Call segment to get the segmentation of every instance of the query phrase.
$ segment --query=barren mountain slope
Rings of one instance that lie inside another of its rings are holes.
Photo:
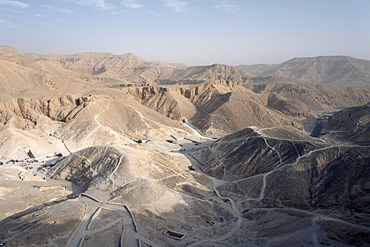
[[[162,152],[155,152],[137,147],[119,146],[113,147],[95,147],[82,150],[68,157],[53,168],[49,173],[53,178],[73,181],[87,189],[85,193],[93,196],[99,200],[106,201],[110,203],[123,203],[131,209],[134,215],[141,234],[158,244],[165,246],[174,244],[184,246],[197,240],[203,234],[212,235],[216,234],[223,235],[230,229],[230,225],[236,217],[227,204],[212,194],[211,181],[205,176],[189,170],[190,161],[181,154]],[[161,233],[168,229],[175,229],[187,235],[185,239],[180,242],[170,239]]]
[[[207,66],[197,66],[191,67],[184,69],[179,69],[172,71],[174,72],[166,77],[162,76],[156,81],[160,84],[197,84],[206,82],[221,81],[233,81],[241,83],[247,83],[252,80],[255,76],[249,73],[231,66],[223,64],[215,64]]]
[[[297,108],[295,113],[289,112],[290,116],[285,115],[277,110],[267,107],[267,99],[243,87],[238,83],[230,81],[214,81],[214,82],[192,87],[162,87],[124,88],[123,91],[134,96],[138,101],[168,117],[179,120],[184,119],[188,120],[192,124],[209,135],[214,136],[221,136],[225,134],[232,133],[245,127],[253,125],[265,127],[270,126],[280,126],[288,128],[296,128],[302,130],[302,125],[297,122],[294,122],[291,116],[297,117],[297,115],[310,116],[313,114],[307,106],[300,110]]]
[[[97,90],[102,87],[76,78],[72,76],[67,76],[56,74],[48,74],[39,70],[26,67],[12,62],[0,60],[0,85],[1,89],[0,96],[1,96],[0,101],[8,100],[14,98],[23,98],[21,97],[29,98],[36,97],[34,98],[47,97],[56,97],[63,96],[67,94],[84,93],[91,91]]]
[[[30,57],[15,50],[14,48],[0,45],[0,61],[6,61],[38,71],[48,74],[64,76],[79,77],[79,74],[70,70],[63,68],[59,63],[52,61],[47,60],[41,57],[41,58],[34,57]]]
[[[192,84],[217,80],[231,80],[244,83],[249,81],[255,76],[242,70],[227,65],[215,64],[208,66],[196,66],[187,68],[186,66],[179,64],[170,64],[162,62],[149,61],[131,53],[120,55],[116,55],[109,53],[83,53],[72,55],[51,55],[27,54],[28,57],[39,60],[49,60],[58,63],[65,68],[83,75],[97,76],[103,79],[100,83],[111,85],[139,83],[150,84]]]
[[[97,145],[109,143],[130,143],[139,140],[166,140],[171,135],[178,137],[186,136],[190,132],[190,129],[142,105],[134,100],[130,96],[115,91],[117,95],[98,95],[80,97],[70,96],[56,98],[26,99],[16,99],[0,103],[0,122],[10,128],[29,130],[41,131],[45,134],[51,133],[64,140],[71,146],[72,150],[79,149],[91,145]]]
[[[288,99],[293,101],[298,100],[305,104],[314,111],[324,111],[337,109],[339,108],[363,105],[370,101],[370,91],[368,88],[356,87],[351,87],[328,85],[321,85],[306,83],[289,79],[286,80],[280,77],[271,76],[269,77],[257,78],[250,83],[243,85],[257,93],[264,94],[268,94],[275,93]]]
[[[251,224],[245,224],[244,229],[239,232],[247,232],[250,226],[256,227],[255,223],[265,218],[267,212],[274,214],[275,208],[286,208],[280,211],[282,216],[269,219],[271,226],[282,220],[287,220],[287,215],[298,213],[302,215],[301,221],[295,219],[295,224],[304,224],[303,219],[313,217],[311,222],[307,227],[308,236],[302,236],[299,241],[306,240],[323,242],[313,236],[322,236],[323,232],[315,230],[318,226],[331,238],[346,244],[365,245],[370,243],[369,235],[370,231],[369,218],[369,197],[368,184],[370,180],[370,171],[369,167],[370,153],[369,147],[363,146],[344,145],[338,146],[321,143],[313,139],[278,129],[259,130],[255,128],[247,128],[236,133],[222,138],[207,148],[200,151],[196,156],[202,165],[202,170],[218,178],[220,186],[217,188],[222,196],[234,200],[239,210],[245,213],[244,217],[255,222]],[[294,234],[284,236],[284,241],[296,241]],[[352,232],[346,231],[350,227]],[[346,238],[342,236],[344,230]]]
[[[146,107],[135,101],[129,96],[122,95],[122,98],[118,98],[94,97],[92,102],[87,103],[73,118],[55,132],[58,137],[67,140],[68,144],[75,150],[91,145],[98,145],[110,143],[129,143],[140,140],[166,140],[172,135],[179,138],[188,135],[191,130],[178,122],[170,119]]]
[[[337,112],[329,118],[328,123],[325,127],[326,135],[327,138],[332,138],[335,140],[344,141],[348,141],[353,142],[359,144],[365,144],[369,145],[370,141],[370,104],[356,107],[347,108],[341,111]]]
[[[84,214],[86,206],[83,202],[70,200],[68,201],[64,201],[46,206],[40,207],[40,209],[31,214],[23,214],[19,215],[12,221],[3,222],[0,226],[0,235],[1,233],[3,243],[9,246],[40,246],[44,245],[56,247],[59,246],[67,246],[69,240],[74,233],[72,229],[76,229],[84,218]],[[39,195],[44,193],[39,193]]]
[[[283,128],[292,129],[303,131],[304,129],[303,125],[298,122],[293,120],[290,116],[287,116],[271,108],[269,108],[252,100],[246,95],[230,92],[230,93],[219,95],[213,98],[197,112],[191,120],[192,125],[193,124],[210,136],[220,137],[244,128],[250,126],[268,127],[279,126]]]
[[[51,55],[27,54],[29,57],[50,60],[58,63],[68,70],[74,71],[80,74],[98,76],[109,82],[109,78],[113,78],[117,80],[118,83],[148,83],[152,84],[159,76],[164,76],[170,74],[174,69],[186,67],[183,65],[171,64],[160,62],[149,61],[130,53],[121,55],[116,55],[109,53],[80,53],[82,54],[66,55]]]
[[[311,108],[301,101],[293,98],[286,98],[282,96],[275,93],[271,93],[268,98],[268,101],[267,106],[277,110],[285,114],[286,115],[295,117],[300,119],[305,118],[316,117],[317,114],[314,113]]]
[[[256,65],[246,66],[248,65],[236,66],[239,68],[259,76],[276,75],[309,82],[313,83],[355,86],[364,86],[368,87],[370,82],[370,61],[368,60],[358,59],[346,56],[321,56],[319,57],[294,58],[281,64],[273,65]]]

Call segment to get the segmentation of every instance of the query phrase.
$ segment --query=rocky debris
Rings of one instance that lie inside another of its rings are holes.
[[[48,174],[53,179],[65,179],[74,183],[86,189],[93,183],[101,189],[106,191],[109,187],[109,184],[103,182],[103,180],[107,180],[113,172],[118,168],[121,163],[124,163],[124,156],[112,147],[106,147],[102,148],[96,147],[92,147],[70,155],[65,159],[58,163],[58,165],[51,168]],[[93,163],[89,160],[95,161]]]
[[[357,196],[359,200],[367,193],[366,182],[370,176],[367,158],[370,154],[369,148],[365,147],[341,146],[337,147],[326,144],[314,143],[310,139],[299,141],[300,140],[278,139],[262,135],[249,128],[223,138],[201,151],[198,158],[203,164],[202,168],[205,172],[228,182],[220,187],[221,193],[238,196],[240,202],[256,201],[262,206],[275,207],[282,206],[301,208],[313,208],[342,206],[352,200]],[[278,184],[279,190],[275,189]]]
[[[337,219],[323,216],[315,213],[291,208],[277,209],[262,209],[253,209],[243,214],[247,220],[243,222],[243,226],[239,232],[224,244],[232,243],[237,244],[241,242],[248,246],[326,246],[367,246],[368,240],[368,230],[360,226],[356,226]],[[352,237],[358,237],[356,240]]]

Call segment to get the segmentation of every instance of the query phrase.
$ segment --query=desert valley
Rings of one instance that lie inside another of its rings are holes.
[[[370,246],[370,61],[343,56],[328,56],[292,59],[281,64],[232,66],[221,64],[188,67],[182,64],[150,61],[133,54],[85,53],[70,55],[49,55],[21,53],[9,46],[0,47],[0,245],[7,246],[308,246]]]

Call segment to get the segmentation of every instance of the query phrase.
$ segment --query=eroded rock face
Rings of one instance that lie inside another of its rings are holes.
[[[40,118],[46,117],[53,121],[58,121],[65,122],[73,118],[77,112],[84,107],[84,103],[90,101],[88,97],[77,97],[69,95],[57,98],[44,98],[40,99],[22,98],[12,100],[4,102],[0,102],[0,121],[2,124],[21,129],[29,129],[40,123]]]
[[[293,120],[293,117],[309,117],[311,113],[308,107],[294,113],[294,111],[283,113],[283,110],[279,112],[267,105],[267,101],[263,95],[259,95],[241,86],[241,84],[233,81],[214,81],[214,82],[192,87],[170,87],[166,88],[162,87],[126,88],[123,91],[132,95],[140,102],[146,106],[159,112],[164,115],[173,119],[180,120],[184,119],[189,122],[208,135],[218,137],[235,132],[248,126],[254,125],[262,127],[278,126],[289,129],[293,128],[303,131],[304,128],[302,124]]]

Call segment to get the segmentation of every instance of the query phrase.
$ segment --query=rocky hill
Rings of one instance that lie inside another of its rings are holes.
[[[0,46],[0,200],[0,245],[13,246],[319,246],[368,246],[370,242],[370,195],[369,106],[370,92],[367,88],[314,84],[278,76],[257,77],[236,68],[219,64],[191,67],[148,61],[132,54],[87,53],[71,55],[52,55],[22,54],[9,47]],[[310,136],[316,126],[320,127],[316,135]]]
[[[82,150],[71,155],[49,171],[50,176],[55,179],[65,179],[72,181],[85,188],[86,193],[97,198],[102,198],[109,203],[124,203],[135,212],[135,219],[142,234],[162,245],[167,245],[168,241],[176,243],[160,233],[169,228],[175,228],[188,235],[183,244],[190,243],[200,236],[199,229],[214,235],[211,225],[216,224],[219,234],[226,234],[229,225],[237,217],[227,204],[212,194],[211,181],[204,175],[192,171],[187,168],[192,165],[186,157],[180,154],[164,152],[154,152],[142,148],[125,146],[112,146],[110,147],[94,147]]]
[[[370,144],[370,104],[360,106],[347,108],[334,114],[328,119],[328,123],[325,127],[326,137],[341,141],[349,142],[353,142],[357,144],[368,145]]]
[[[247,128],[219,140],[207,148],[202,149],[196,156],[205,172],[219,179],[219,185],[218,190],[223,197],[233,200],[246,219],[252,220],[252,228],[256,229],[255,222],[270,219],[266,226],[281,226],[289,221],[289,217],[295,216],[301,217],[300,224],[308,223],[306,227],[307,235],[301,235],[300,240],[293,235],[272,241],[280,244],[295,243],[303,241],[311,241],[323,244],[325,235],[345,245],[349,244],[362,245],[369,242],[369,191],[367,185],[370,180],[369,159],[370,151],[369,147],[348,145],[334,145],[320,142],[311,138],[285,131],[271,128],[263,130],[256,128]],[[343,233],[348,226],[352,233],[342,237]],[[332,212],[324,217],[319,216],[321,212],[328,212]],[[280,216],[269,216],[265,214],[276,214],[277,207]],[[315,232],[319,227],[323,232]]]
[[[368,60],[358,59],[346,56],[318,56],[320,57],[294,58],[281,64],[267,65],[259,64],[261,65],[243,65],[236,67],[249,72],[258,76],[262,76],[275,75],[299,80],[317,84],[330,84],[337,85],[360,86],[364,86],[368,87],[370,82],[370,61]]]

